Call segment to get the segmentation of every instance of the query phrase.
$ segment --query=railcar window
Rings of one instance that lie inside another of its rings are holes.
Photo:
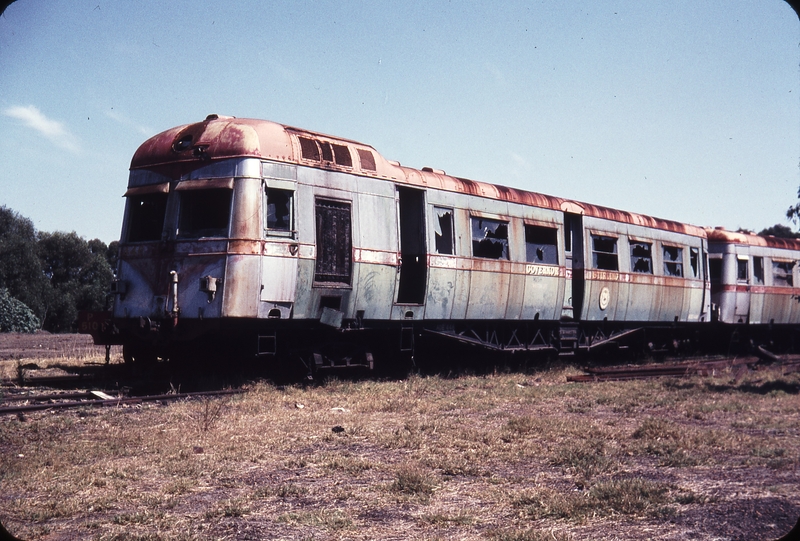
[[[699,265],[699,249],[697,248],[690,247],[690,264],[692,271],[692,276],[696,278],[698,277]]]
[[[777,261],[773,260],[773,285],[787,287],[793,287],[793,270],[795,265],[795,261]]]
[[[341,145],[332,144],[331,146],[334,152],[334,161],[339,165],[350,167],[352,167],[352,158],[350,153],[348,147]]]
[[[755,256],[753,258],[753,267],[754,283],[757,284],[762,285],[765,283],[764,278],[764,270],[763,257]]]
[[[128,242],[138,242],[157,241],[161,239],[166,211],[167,199],[167,194],[157,193],[129,197],[128,220]]]
[[[664,272],[666,276],[683,277],[683,249],[679,247],[663,245]]]
[[[292,192],[288,190],[284,190],[271,188],[265,190],[266,227],[268,231],[283,231],[287,232],[292,230]]]
[[[205,190],[188,190],[181,193],[178,238],[224,237],[228,235],[231,205],[232,189],[207,189]]]
[[[747,283],[749,278],[748,267],[748,259],[737,259],[737,281]]]
[[[435,221],[434,225],[435,237],[435,247],[436,253],[450,255],[454,254],[454,239],[453,216],[453,210],[449,208],[434,207]]]
[[[357,149],[358,154],[361,165],[361,169],[367,170],[376,171],[376,167],[375,160],[373,155],[370,151],[362,149]]]
[[[557,229],[553,228],[525,224],[525,231],[526,253],[526,261],[531,262],[556,265],[558,260]]]
[[[496,259],[509,259],[508,244],[508,222],[476,217],[471,217],[473,256],[476,257]]]
[[[644,242],[632,241],[630,242],[631,262],[631,271],[635,273],[640,273],[653,274],[652,255],[652,244]]]
[[[323,161],[334,162],[333,155],[333,150],[330,143],[320,141],[319,143],[322,155]]]
[[[320,157],[319,149],[316,142],[314,140],[302,137],[298,137],[301,147],[302,158],[310,160],[319,161]]]
[[[317,199],[316,204],[316,260],[314,281],[349,284],[351,279],[352,259],[351,218],[351,204],[346,202]]]
[[[619,269],[618,263],[617,242],[617,238],[599,235],[592,235],[593,265],[595,269],[618,271]]]

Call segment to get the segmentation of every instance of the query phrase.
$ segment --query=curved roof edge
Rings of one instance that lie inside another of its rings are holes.
[[[729,231],[718,227],[716,228],[705,228],[708,236],[709,242],[723,242],[733,244],[768,247],[774,248],[794,250],[800,250],[800,240],[769,236],[762,236],[748,233]]]
[[[447,175],[442,171],[427,168],[420,170],[402,166],[398,163],[387,160],[371,146],[351,140],[262,120],[209,115],[204,121],[171,128],[150,138],[137,149],[131,161],[130,169],[148,169],[172,176],[180,175],[212,160],[219,160],[237,157],[249,157],[318,167],[323,169],[340,170],[377,178],[384,178],[409,184],[501,200],[509,202],[562,211],[700,237],[706,237],[706,229],[697,226],[599,206],[528,191]],[[324,142],[346,145],[360,153],[368,150],[374,157],[374,169],[361,167],[360,159],[347,168],[327,161],[313,163],[303,158],[297,141],[297,137],[308,137]]]

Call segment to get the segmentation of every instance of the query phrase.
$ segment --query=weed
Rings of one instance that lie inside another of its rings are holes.
[[[433,493],[435,486],[429,475],[421,467],[410,465],[404,465],[397,469],[395,473],[395,479],[390,486],[391,491],[407,495],[415,496],[426,497]]]
[[[352,526],[352,519],[343,511],[337,509],[329,511],[320,510],[310,511],[288,512],[278,516],[276,521],[291,524],[320,527],[330,530],[341,530]]]

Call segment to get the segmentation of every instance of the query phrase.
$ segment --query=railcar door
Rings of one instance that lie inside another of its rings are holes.
[[[735,306],[735,317],[737,322],[747,323],[750,309],[750,285],[749,256],[737,253],[735,262],[736,264],[736,283]]]
[[[564,298],[562,310],[562,319],[580,320],[583,302],[584,286],[584,260],[582,215],[565,212],[564,219],[564,236],[566,276]]]
[[[398,197],[400,228],[400,256],[399,277],[397,291],[397,304],[424,304],[427,278],[427,255],[425,233],[424,191],[410,188],[397,187]]]

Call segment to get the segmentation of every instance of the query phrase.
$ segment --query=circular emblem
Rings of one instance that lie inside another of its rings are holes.
[[[601,310],[605,310],[609,304],[610,298],[610,292],[607,287],[603,287],[600,292],[599,299],[599,306]]]

